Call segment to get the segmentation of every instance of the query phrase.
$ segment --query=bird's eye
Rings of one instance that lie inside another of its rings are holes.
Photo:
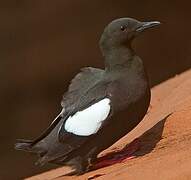
[[[121,26],[120,28],[123,32],[126,28],[125,26]]]

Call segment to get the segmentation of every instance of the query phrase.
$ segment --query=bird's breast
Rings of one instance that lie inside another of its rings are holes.
[[[137,74],[130,74],[120,78],[112,83],[110,90],[111,99],[115,109],[123,109],[130,104],[136,103],[139,99],[144,99],[144,96],[149,96],[150,89],[149,86],[147,79],[146,79],[142,77]]]

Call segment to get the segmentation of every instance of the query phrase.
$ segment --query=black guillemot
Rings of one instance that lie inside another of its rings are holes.
[[[80,73],[76,75],[69,86],[68,90],[64,95],[61,103],[62,107],[62,111],[45,131],[37,138],[33,140],[18,140],[15,146],[16,149],[38,154],[40,158],[36,163],[42,165],[49,162],[61,165],[69,165],[75,169],[73,174],[82,174],[88,171],[92,165],[96,162],[97,155],[102,151],[110,146],[133,129],[143,118],[146,113],[150,103],[150,89],[147,75],[142,60],[136,54],[132,48],[132,40],[136,37],[143,31],[149,28],[161,24],[157,21],[143,22],[130,18],[121,18],[113,21],[105,28],[99,43],[105,62],[105,69],[101,69],[89,67],[82,68]],[[125,111],[126,119],[117,117],[122,111]]]

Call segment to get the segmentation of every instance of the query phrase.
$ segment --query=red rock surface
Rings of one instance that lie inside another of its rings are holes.
[[[28,180],[47,180],[55,178],[61,180],[71,180],[69,179],[83,180],[92,179],[92,177],[97,180],[105,179],[114,180],[122,180],[126,179],[135,180],[162,180],[187,180],[191,179],[191,70],[190,70],[166,81],[157,86],[152,89],[152,99],[150,109],[142,122],[131,132],[111,147],[103,152],[102,155],[112,151],[113,150],[119,150],[136,138],[140,136],[140,142],[141,148],[136,154],[136,158],[90,172],[80,176],[71,176],[73,177],[61,176],[70,171],[70,169],[63,167],[46,172],[45,173],[28,178]]]

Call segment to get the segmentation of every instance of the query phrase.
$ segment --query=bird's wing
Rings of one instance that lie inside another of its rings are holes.
[[[84,68],[81,73],[78,74],[72,81],[70,85],[67,93],[63,95],[62,105],[66,110],[67,116],[63,117],[63,121],[59,124],[58,137],[58,141],[63,144],[64,150],[62,151],[61,158],[67,155],[80,147],[85,143],[91,139],[97,131],[98,131],[105,125],[110,122],[106,121],[111,114],[112,110],[111,104],[109,98],[108,100],[108,95],[107,90],[110,84],[107,80],[103,80],[103,76],[105,71],[99,69],[91,68]]]
[[[104,72],[105,71],[97,69],[91,68],[86,68],[72,80],[72,84],[69,87],[69,91],[65,94],[63,98],[62,105],[68,111],[69,111],[68,115],[65,119],[60,126],[58,134],[58,138],[59,142],[64,143],[62,144],[70,145],[70,151],[79,147],[98,131],[101,129],[110,115],[111,115],[111,109],[112,109],[110,100],[108,96],[107,92],[110,82],[100,80]]]
[[[98,83],[104,74],[105,71],[101,69],[89,67],[84,67],[86,68],[82,68],[80,73],[77,74],[72,80],[69,86],[68,90],[63,96],[63,98],[61,102],[62,107],[68,110],[68,109],[77,108],[73,105],[75,104],[76,107],[77,103],[77,101],[81,103],[81,101],[88,91]]]
[[[54,160],[55,163],[59,163],[60,159],[61,161],[63,160],[69,156],[69,154],[75,151],[79,148],[83,146],[86,142],[91,141],[91,140],[95,135],[105,124],[104,124],[107,120],[109,116],[111,111],[110,102],[107,98],[103,98],[105,99],[100,100],[96,102],[96,100],[89,108],[89,104],[87,105],[88,107],[75,113],[73,116],[67,116],[65,119],[59,126],[57,134],[58,141],[62,146],[61,145],[62,150],[60,153],[59,149],[57,154],[49,153]],[[97,108],[99,109],[94,109]]]
[[[80,73],[77,74],[72,80],[69,86],[69,91],[74,91],[82,89],[87,88],[87,84],[89,84],[89,86],[91,86],[90,84],[97,82],[103,74],[104,72],[104,70],[96,68],[90,67],[84,67],[86,68],[82,68]]]
[[[111,101],[106,95],[98,97],[97,98],[97,99],[92,98],[92,101],[84,107],[77,110],[73,113],[69,115],[61,125],[59,131],[58,135],[59,141],[64,143],[70,139],[72,138],[79,137],[88,137],[97,133],[105,123],[105,121],[109,116],[111,113],[111,109],[112,109],[111,105]]]

